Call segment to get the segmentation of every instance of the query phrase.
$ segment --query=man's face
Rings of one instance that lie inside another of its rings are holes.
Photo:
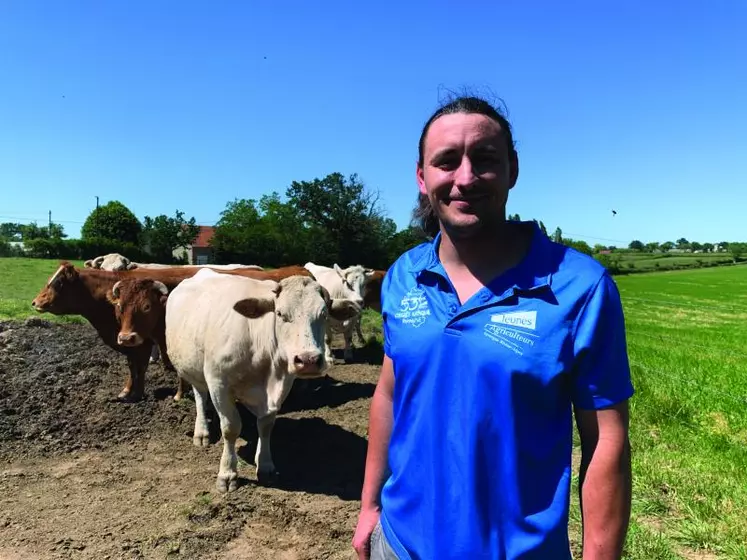
[[[500,124],[485,115],[457,113],[442,116],[433,121],[426,136],[423,154],[423,165],[417,169],[417,179],[420,192],[427,196],[436,215],[444,228],[460,236],[470,236],[488,226],[504,221],[508,192],[516,182],[518,167],[515,157],[511,157]]]

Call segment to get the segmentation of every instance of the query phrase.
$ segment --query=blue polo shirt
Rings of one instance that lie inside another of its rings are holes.
[[[621,304],[617,287],[601,263],[575,250],[552,241],[532,222],[535,230],[526,259],[461,304],[436,254],[441,235],[404,253],[389,270],[382,285],[382,312],[386,353],[394,363],[393,426],[389,448],[389,473],[382,490],[382,529],[393,549],[402,559],[571,559],[567,529],[570,486],[573,423],[572,404],[588,410],[616,404],[633,396]]]

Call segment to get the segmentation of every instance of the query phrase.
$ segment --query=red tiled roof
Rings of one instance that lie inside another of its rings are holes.
[[[209,242],[214,234],[215,227],[211,226],[199,226],[200,230],[197,237],[192,245],[194,247],[202,247],[206,248],[209,247]]]

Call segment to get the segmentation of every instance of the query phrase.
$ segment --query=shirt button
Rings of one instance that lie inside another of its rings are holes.
[[[457,308],[458,307],[454,304],[451,304],[449,307],[449,312],[453,314],[454,313],[456,312]]]

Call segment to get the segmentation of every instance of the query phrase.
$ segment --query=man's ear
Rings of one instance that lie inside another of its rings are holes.
[[[509,159],[510,168],[509,183],[509,189],[513,188],[517,182],[519,173],[519,166],[518,155],[516,151],[512,149]]]
[[[419,188],[419,192],[424,195],[427,195],[424,178],[424,170],[420,165],[416,165],[416,180]]]

